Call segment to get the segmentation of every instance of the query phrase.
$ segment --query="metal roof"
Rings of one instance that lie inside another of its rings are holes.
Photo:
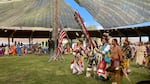
[[[141,23],[145,22],[150,21],[150,0],[75,0],[80,6],[84,7],[92,14],[96,21],[97,21],[105,28],[117,27],[130,25],[132,24]]]
[[[4,2],[5,1],[5,3],[0,3],[0,26],[7,26],[14,27],[12,26],[25,27],[41,27],[50,28],[54,27],[54,23],[55,19],[54,17],[55,13],[55,0],[11,0],[13,1],[6,0],[1,0],[0,2]],[[63,24],[65,28],[66,27],[75,28],[79,28],[79,26],[75,20],[74,17],[74,12],[71,7],[64,2],[64,0],[59,0],[59,16],[60,24]]]

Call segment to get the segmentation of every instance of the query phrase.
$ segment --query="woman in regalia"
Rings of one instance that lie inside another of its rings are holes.
[[[136,64],[140,65],[138,66],[142,66],[146,63],[144,63],[146,60],[144,56],[144,53],[146,56],[145,52],[146,54],[146,48],[143,44],[142,41],[139,45],[139,46],[136,47]]]
[[[5,48],[5,52],[4,53],[5,55],[9,55],[9,47],[7,45]]]
[[[73,74],[77,73],[78,74],[82,74],[84,70],[84,63],[83,59],[84,59],[82,55],[83,48],[82,44],[83,46],[83,42],[80,40],[78,40],[77,44],[73,50],[74,53],[75,51],[75,56],[73,60],[72,61],[70,68],[71,68]]]
[[[15,55],[17,54],[16,46],[15,43],[12,47],[12,54]]]

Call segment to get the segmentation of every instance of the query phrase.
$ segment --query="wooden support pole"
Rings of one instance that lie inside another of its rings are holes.
[[[33,39],[33,35],[34,31],[32,31],[30,36],[29,39],[29,45]]]
[[[120,35],[120,47],[122,44],[122,37]]]
[[[142,42],[142,38],[140,34],[139,38],[139,42]]]
[[[14,39],[13,36],[11,41],[13,44],[14,40]]]
[[[8,46],[10,46],[10,37],[8,37]]]

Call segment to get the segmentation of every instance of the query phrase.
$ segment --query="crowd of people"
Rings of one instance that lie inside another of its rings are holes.
[[[71,62],[70,69],[71,67],[72,74],[77,74],[79,75],[84,73],[82,72],[86,72],[86,77],[93,77],[103,81],[111,80],[112,82],[112,84],[120,84],[123,74],[128,74],[131,72],[130,65],[130,61],[132,61],[136,63],[139,68],[147,67],[150,71],[150,46],[149,44],[145,44],[141,42],[138,44],[134,44],[129,41],[127,37],[125,40],[124,40],[122,45],[119,45],[117,39],[111,38],[110,40],[109,36],[106,35],[105,34],[101,40],[101,45],[97,45],[99,44],[95,41],[94,42],[94,46],[91,46],[88,42],[84,47],[83,45],[83,41],[79,39],[77,43],[72,45],[72,48],[68,42],[63,49],[64,49],[63,52],[65,54],[73,54],[73,59]],[[43,53],[50,53],[50,51],[53,52],[54,48],[54,42],[50,40],[49,40],[47,45],[48,45],[47,49],[42,48],[41,44],[35,43],[37,44],[24,45],[24,44],[19,42],[14,44],[10,46],[1,47],[0,50],[0,55],[10,56],[11,55],[16,55],[20,56],[25,55],[32,53],[33,54],[40,55]]]
[[[101,41],[102,45],[100,47],[95,41],[95,46],[89,46],[87,43],[86,47],[83,46],[83,42],[82,40],[78,40],[77,44],[73,47],[72,51],[74,56],[70,66],[73,75],[74,74],[83,74],[83,72],[86,72],[86,77],[93,77],[103,81],[111,80],[112,82],[112,84],[120,84],[122,79],[123,75],[127,75],[130,74],[131,71],[130,66],[130,61],[134,61],[135,59],[135,62],[139,68],[148,67],[150,67],[150,56],[149,52],[150,46],[148,45],[144,45],[144,43],[140,42],[138,45],[132,44],[131,43],[127,38],[124,40],[123,45],[119,45],[117,39],[111,39],[111,43],[109,40],[108,36],[104,36]],[[86,65],[88,66],[85,66]]]
[[[18,42],[16,42],[10,45],[1,46],[0,49],[0,56],[17,56],[15,55],[21,56],[31,54],[41,55],[44,54],[49,53],[49,49],[50,50],[48,47],[44,48],[46,47],[42,47],[42,43],[40,44],[41,43],[29,44],[24,44],[21,42],[16,43]]]

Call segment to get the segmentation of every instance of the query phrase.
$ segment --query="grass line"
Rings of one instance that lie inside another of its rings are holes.
[[[93,78],[87,78],[85,77],[85,73],[82,75],[72,75],[72,74],[69,67],[70,67],[70,63],[72,59],[72,56],[68,55],[64,55],[65,59],[65,61],[56,62],[58,61],[52,62],[48,62],[49,55],[38,56],[34,55],[30,55],[28,56],[12,56],[10,57],[6,56],[0,57],[0,84],[101,84],[110,84],[111,82],[112,81],[103,82]],[[132,71],[130,76],[129,76],[133,82],[133,84],[141,80],[145,80],[150,79],[150,75],[145,68],[137,68],[133,61],[133,63],[131,65],[132,68],[131,69]],[[124,77],[122,81],[122,84],[128,84],[128,82],[126,78]]]

